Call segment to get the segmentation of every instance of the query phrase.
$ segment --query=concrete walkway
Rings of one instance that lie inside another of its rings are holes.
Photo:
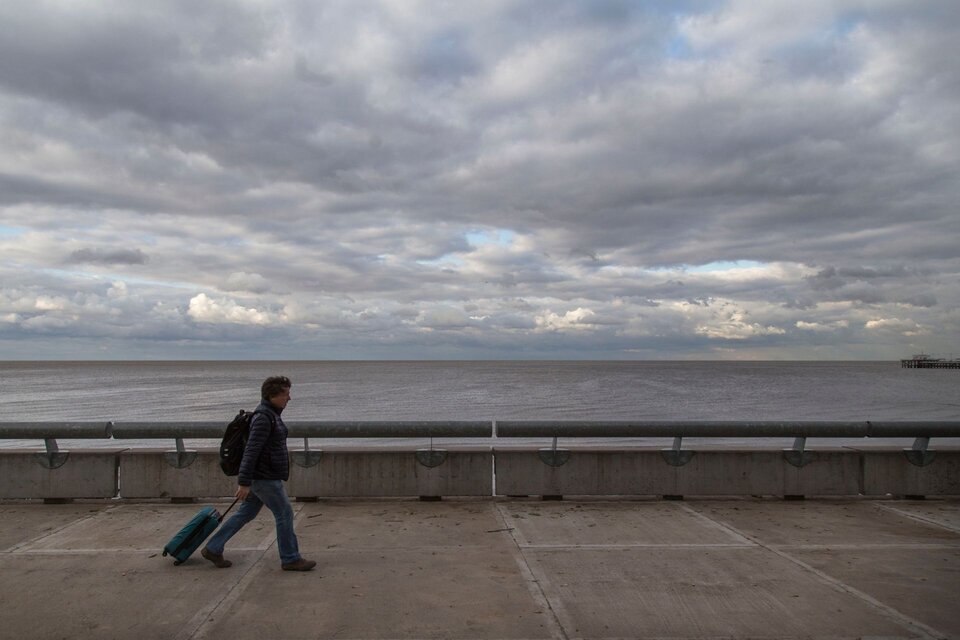
[[[960,637],[960,501],[711,499],[680,502],[506,499],[423,502],[412,500],[342,500],[295,504],[302,552],[319,563],[316,572],[294,573],[280,571],[271,516],[265,511],[228,545],[226,555],[235,566],[219,571],[197,555],[179,568],[158,553],[164,544],[201,506],[113,501],[54,505],[0,503],[0,638],[225,638],[232,639],[341,638],[897,638]]]

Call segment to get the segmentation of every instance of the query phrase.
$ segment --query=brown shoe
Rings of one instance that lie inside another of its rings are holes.
[[[286,571],[309,571],[316,566],[316,562],[307,560],[301,558],[292,563],[282,564],[282,569]]]
[[[232,566],[232,562],[223,558],[223,556],[219,554],[215,554],[211,552],[205,547],[201,551],[201,556],[214,564],[218,568],[226,568]]]

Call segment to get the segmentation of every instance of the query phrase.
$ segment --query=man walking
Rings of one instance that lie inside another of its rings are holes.
[[[301,557],[294,529],[294,514],[282,482],[289,479],[289,455],[286,443],[288,431],[281,418],[281,414],[291,399],[291,382],[285,375],[266,378],[261,388],[261,401],[252,418],[248,438],[239,470],[236,497],[242,501],[237,511],[211,538],[200,554],[219,568],[229,567],[232,563],[222,556],[226,542],[257,515],[264,504],[272,512],[276,523],[278,549],[283,571],[310,571],[317,563]]]

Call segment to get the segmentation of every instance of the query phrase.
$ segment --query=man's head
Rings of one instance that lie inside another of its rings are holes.
[[[263,383],[261,389],[261,397],[275,406],[280,409],[284,409],[291,398],[290,391],[292,385],[290,379],[285,376],[273,376],[266,379]]]

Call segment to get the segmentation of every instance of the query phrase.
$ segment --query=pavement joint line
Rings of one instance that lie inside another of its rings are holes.
[[[752,539],[733,528],[713,519],[685,504],[674,501],[673,505],[693,516],[702,523],[709,527],[723,532],[744,545],[754,547],[759,545],[758,541]]]
[[[960,550],[960,543],[932,543],[928,544],[920,543],[906,543],[874,544],[775,544],[767,545],[770,549],[789,550],[910,550]]]
[[[622,544],[531,544],[517,545],[522,549],[528,549],[540,551],[585,550],[617,550],[640,549],[680,549],[684,550],[706,548],[710,549],[717,548],[730,548],[734,549],[757,548],[757,544],[727,543],[693,543],[689,544],[647,543],[626,543]]]
[[[501,503],[495,503],[500,513],[501,517],[518,547],[529,545],[530,543],[524,535],[515,518],[504,507]]]
[[[569,640],[570,636],[567,632],[561,617],[566,619],[571,629],[575,628],[570,622],[571,618],[559,599],[553,602],[547,594],[546,587],[550,584],[545,580],[542,570],[538,576],[517,539],[521,537],[517,524],[512,517],[501,504],[494,503],[493,508],[499,515],[513,541],[511,552],[532,598],[544,612],[547,620],[551,637],[555,639]]]
[[[114,505],[106,508],[73,520],[59,527],[28,540],[14,545],[5,550],[6,553],[12,553],[29,546],[37,543],[47,538],[57,534],[71,527],[93,518],[101,514],[116,510],[124,505]]]
[[[316,549],[317,553],[363,552],[371,553],[374,552],[380,552],[397,553],[435,551],[452,552],[470,550],[479,550],[488,549],[490,545],[468,544],[461,545],[440,545],[398,546],[339,546],[331,548]]]
[[[149,549],[127,548],[75,548],[73,549],[35,549],[21,550],[10,552],[0,552],[0,555],[4,554],[21,556],[22,555],[77,555],[111,553],[138,554],[152,554],[161,555],[162,549],[151,548]],[[265,549],[261,547],[231,547],[231,552],[249,552],[264,551]]]
[[[276,532],[272,531],[256,549],[259,553],[245,572],[229,585],[222,597],[213,601],[196,613],[175,637],[175,640],[190,640],[206,638],[210,631],[210,625],[216,612],[223,608],[227,608],[235,602],[251,583],[258,567],[262,567],[261,563],[269,550],[276,542]],[[294,508],[294,526],[295,530],[303,508],[303,504],[296,504]]]
[[[939,527],[960,535],[960,527],[953,526],[922,515],[911,513],[890,505],[879,503],[876,506],[881,509],[892,512],[896,514],[922,523]]]
[[[12,555],[22,556],[29,555],[82,555],[107,553],[114,554],[146,554],[161,555],[162,549],[153,548],[149,549],[109,548],[78,548],[76,549],[34,549],[11,552]]]
[[[846,593],[860,600],[873,607],[892,620],[918,634],[923,638],[938,639],[947,638],[947,635],[905,614],[862,591],[853,587],[799,559],[792,556],[773,546],[765,544],[760,540],[740,531],[728,524],[714,520],[719,526],[729,529],[742,537],[753,540],[760,547],[798,566],[812,574],[836,590]],[[688,505],[677,505],[682,508],[693,511]],[[704,514],[700,514],[705,518],[712,519]]]
[[[175,635],[175,640],[190,640],[207,637],[208,627],[213,620],[213,617],[221,607],[229,607],[246,589],[253,580],[253,575],[259,572],[255,569],[262,568],[261,561],[268,550],[262,550],[253,560],[248,568],[234,582],[226,584],[226,589],[222,596],[210,602],[193,616],[189,622]]]

